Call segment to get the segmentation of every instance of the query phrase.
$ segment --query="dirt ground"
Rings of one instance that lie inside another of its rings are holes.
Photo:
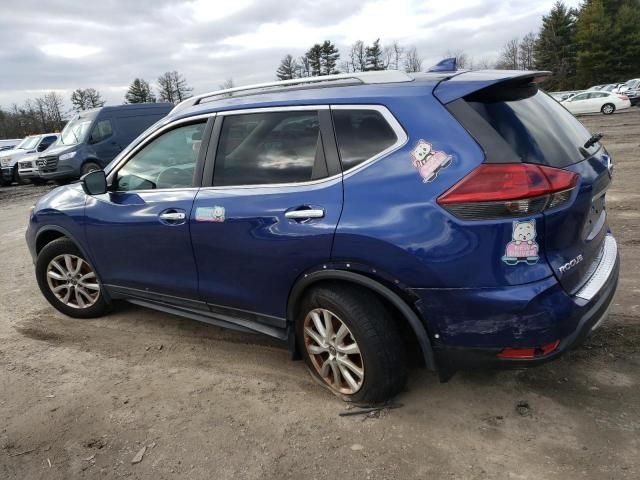
[[[640,479],[640,189],[639,149],[640,145],[640,108],[626,113],[581,117],[590,130],[605,132],[604,142],[614,159],[615,181],[608,195],[609,222],[618,239],[623,260],[619,289],[608,320],[584,346],[548,365],[524,371],[459,372],[449,383],[441,384],[434,375],[418,368],[412,371],[407,389],[397,400],[405,406],[374,416],[339,417],[346,405],[312,382],[301,362],[290,362],[284,346],[259,336],[233,332],[129,305],[121,305],[107,318],[85,321],[65,317],[49,306],[39,292],[23,236],[30,204],[49,187],[22,186],[0,189],[0,479],[68,479],[72,478],[209,479],[353,478],[358,479]],[[131,461],[144,446],[146,450],[139,464]]]

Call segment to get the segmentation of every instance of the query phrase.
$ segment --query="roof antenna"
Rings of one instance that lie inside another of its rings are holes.
[[[457,71],[457,61],[455,57],[447,58],[442,60],[435,65],[429,68],[426,72],[453,72]]]

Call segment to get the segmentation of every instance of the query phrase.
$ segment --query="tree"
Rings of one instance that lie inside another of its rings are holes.
[[[351,47],[349,53],[349,57],[350,71],[354,72],[365,71],[366,69],[366,64],[367,60],[366,55],[366,47],[363,41],[357,40]]]
[[[518,52],[518,57],[519,67],[524,70],[533,70],[535,66],[535,52],[536,36],[532,31],[522,38],[519,45]]]
[[[299,67],[297,62],[289,53],[283,57],[277,70],[276,75],[279,80],[287,80],[296,78],[298,75],[298,71]]]
[[[75,111],[81,111],[104,106],[105,102],[98,91],[92,88],[83,89],[79,88],[71,94],[71,102]]]
[[[518,38],[514,38],[506,43],[503,48],[500,55],[496,66],[498,69],[517,70],[519,67],[519,42]]]
[[[297,77],[302,78],[311,76],[311,68],[308,56],[304,55],[299,58],[297,63],[298,65]]]
[[[544,85],[547,90],[565,90],[573,87],[576,69],[576,52],[575,31],[576,11],[568,8],[560,0],[554,4],[548,15],[543,16],[542,25],[534,46],[535,69],[552,71],[552,75],[545,80]]]
[[[383,52],[385,67],[386,68],[400,71],[405,51],[405,48],[398,43],[397,41],[393,41],[390,45],[384,47]]]
[[[166,72],[157,79],[159,96],[161,101],[173,103],[178,103],[185,99],[190,97],[193,89],[187,84],[185,77],[175,70],[174,71]]]
[[[232,77],[228,77],[223,83],[219,84],[219,88],[223,90],[230,89],[235,87],[235,83]]]
[[[339,58],[339,52],[335,45],[326,39],[321,46],[321,64],[322,74],[326,75],[337,74],[338,72],[336,68],[337,62]]]
[[[154,95],[148,82],[140,78],[136,78],[132,83],[129,88],[125,96],[126,103],[155,103],[156,101],[155,95]]]
[[[612,19],[606,12],[603,0],[586,0],[579,12],[576,24],[576,42],[578,48],[576,62],[576,75],[578,84],[585,87],[596,83],[614,81],[618,75],[612,68],[612,55],[618,55],[612,42]]]
[[[380,39],[376,39],[372,45],[366,47],[366,71],[374,71],[383,70],[386,68],[384,66],[383,53],[382,49],[380,45]]]
[[[473,65],[472,59],[462,50],[457,50],[453,51],[449,50],[444,54],[444,58],[456,58],[456,67],[459,69],[472,69]]]
[[[619,47],[613,59],[613,70],[616,72],[619,79],[629,79],[637,75],[640,71],[640,5],[632,0],[627,0],[622,3],[617,13],[614,17],[612,44]]]
[[[307,59],[310,70],[311,76],[317,76],[322,75],[322,45],[318,44],[314,44],[306,53],[305,56]]]
[[[422,66],[423,60],[415,47],[412,47],[407,50],[404,61],[405,71],[410,73],[413,72],[418,72],[422,71]]]

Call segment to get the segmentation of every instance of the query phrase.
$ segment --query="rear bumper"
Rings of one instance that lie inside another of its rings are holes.
[[[446,290],[416,289],[416,293],[421,299],[418,304],[428,322],[439,366],[450,369],[484,367],[518,367],[538,365],[554,359],[581,343],[606,316],[617,287],[619,272],[619,256],[612,236],[614,252],[610,253],[608,263],[605,257],[591,279],[575,296],[567,295],[554,277],[522,286],[499,289],[464,289]],[[558,341],[559,345],[550,353],[526,359],[510,359],[497,357],[504,348],[525,348],[538,347]],[[591,282],[591,291],[585,290]],[[592,288],[596,281],[598,289]]]

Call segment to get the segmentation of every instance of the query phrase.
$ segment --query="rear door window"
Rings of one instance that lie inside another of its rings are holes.
[[[526,88],[510,90],[506,89],[489,92],[479,92],[466,98],[468,104],[487,121],[500,136],[508,143],[523,162],[542,164],[557,167],[564,167],[583,160],[586,157],[593,155],[600,147],[599,142],[589,148],[583,148],[591,134],[575,117],[544,92],[530,86]],[[577,101],[584,94],[574,97]]]
[[[376,110],[357,109],[349,110],[332,110],[334,124],[343,170],[348,170],[379,154],[396,143],[397,137],[394,131],[381,113]]]
[[[291,111],[289,112],[270,112],[249,114],[231,115],[224,118],[214,168],[214,186],[268,185],[304,182],[323,178],[328,175],[322,144],[318,111]]]

